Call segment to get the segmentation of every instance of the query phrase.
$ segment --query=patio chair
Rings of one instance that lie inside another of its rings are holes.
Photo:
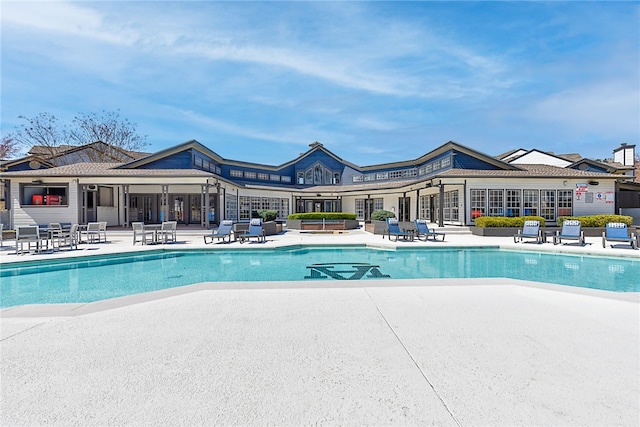
[[[16,228],[16,255],[23,253],[25,254],[24,245],[27,244],[27,252],[30,252],[33,243],[36,252],[40,252],[46,244],[48,250],[48,240],[43,240],[42,241],[38,225],[32,226],[20,226]]]
[[[405,240],[409,240],[413,241],[414,236],[414,232],[404,231],[400,230],[398,220],[395,218],[386,218],[387,226],[387,235],[390,241],[392,236],[394,236],[396,242],[401,236]]]
[[[243,242],[248,241],[252,238],[256,238],[257,242],[266,242],[266,237],[262,225],[262,219],[258,218],[253,218],[255,219],[251,219],[248,230],[243,233],[239,235],[240,243],[245,243]]]
[[[78,224],[72,224],[69,229],[63,229],[56,235],[56,239],[58,244],[58,249],[68,246],[70,250],[77,249],[79,241],[78,230]]]
[[[416,228],[416,237],[420,240],[422,240],[421,237],[424,236],[426,242],[430,236],[436,242],[437,236],[441,236],[443,242],[445,237],[445,233],[437,232],[433,230],[429,229],[427,221],[428,220],[418,219],[414,221]]]
[[[565,220],[562,227],[562,231],[557,231],[553,237],[553,241],[554,245],[562,243],[562,240],[577,240],[581,247],[585,245],[584,233],[581,229],[581,222],[578,220]]]
[[[540,222],[536,220],[526,220],[522,229],[519,229],[517,234],[514,237],[514,243],[523,242],[525,238],[531,239],[535,239],[538,244],[543,243],[542,232],[540,229]]]
[[[161,223],[161,227],[158,231],[157,239],[164,244],[171,242],[175,243],[177,238],[177,232],[176,234],[177,225],[177,221],[165,221]]]
[[[98,241],[104,241],[106,244],[107,240],[107,236],[106,232],[107,226],[107,222],[105,221],[103,221],[98,223],[99,225],[99,232]]]
[[[224,243],[227,237],[230,244],[233,231],[233,220],[223,220],[218,228],[211,231],[211,234],[204,236],[204,244],[213,243],[214,239],[220,240]],[[210,239],[209,243],[206,239]]]
[[[621,242],[630,244],[632,249],[636,249],[637,247],[636,237],[635,237],[634,233],[629,234],[628,228],[626,224],[613,222],[614,223],[607,223],[605,230],[602,235],[602,242],[603,248],[606,247],[606,242],[608,241]]]
[[[100,242],[100,224],[97,222],[89,222],[87,225],[86,230],[82,233],[86,234],[87,242],[92,243]]]
[[[146,228],[143,222],[132,222],[133,236],[133,245],[135,245],[138,241],[145,245],[148,243],[155,243],[155,230],[144,229]]]

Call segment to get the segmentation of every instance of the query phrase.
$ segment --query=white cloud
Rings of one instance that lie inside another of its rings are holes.
[[[613,135],[628,134],[637,135],[640,131],[640,88],[638,82],[628,81],[609,81],[574,87],[551,95],[538,101],[528,109],[527,114],[529,118],[540,123],[554,123],[566,128],[570,128],[582,134],[608,134]]]

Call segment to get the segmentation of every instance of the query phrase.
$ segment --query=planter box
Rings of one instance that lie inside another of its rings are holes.
[[[387,226],[386,221],[381,221],[373,220],[365,224],[365,231],[375,234],[380,235],[386,235],[388,230],[387,231]],[[405,230],[416,230],[414,222],[399,222],[400,229]]]
[[[346,230],[357,229],[360,223],[356,220],[325,220],[324,222],[321,220],[295,220],[289,219],[287,222],[287,228],[293,230]]]

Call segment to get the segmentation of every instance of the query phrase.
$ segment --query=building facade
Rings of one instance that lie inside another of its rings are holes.
[[[366,166],[360,166],[342,159],[317,142],[310,145],[310,149],[287,163],[275,166],[226,159],[198,142],[191,141],[154,153],[115,153],[112,162],[97,162],[78,154],[103,147],[100,142],[57,152],[56,159],[28,157],[2,163],[1,179],[4,187],[5,229],[21,225],[55,222],[74,222],[107,221],[108,225],[127,227],[136,220],[151,223],[174,219],[182,224],[209,228],[226,218],[239,222],[248,221],[256,211],[263,209],[277,210],[279,219],[285,220],[291,212],[351,212],[365,222],[377,208],[393,211],[402,222],[422,218],[440,224],[472,225],[478,216],[509,216],[540,215],[553,225],[559,216],[617,213],[622,190],[626,199],[640,203],[640,193],[634,179],[635,146],[623,145],[614,151],[614,161],[607,162],[585,159],[577,155],[557,155],[536,150],[514,150],[499,156],[491,156],[450,141],[419,157],[404,161]]]

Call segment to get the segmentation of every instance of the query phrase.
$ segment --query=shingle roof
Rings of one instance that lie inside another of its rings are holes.
[[[620,178],[620,175],[604,173],[585,171],[548,165],[540,164],[517,164],[523,170],[481,170],[459,169],[454,168],[437,175],[443,177],[535,177],[544,178],[567,177],[569,178],[574,177],[578,178],[582,177],[587,178],[591,177],[598,178]]]
[[[70,176],[78,177],[83,176],[96,176],[100,177],[109,176],[129,176],[152,177],[156,176],[171,177],[196,177],[200,176],[205,177],[212,177],[212,173],[194,169],[113,169],[117,166],[119,166],[123,163],[78,163],[47,169],[18,171],[12,172],[6,172],[1,175],[6,176],[37,176],[41,177]]]

